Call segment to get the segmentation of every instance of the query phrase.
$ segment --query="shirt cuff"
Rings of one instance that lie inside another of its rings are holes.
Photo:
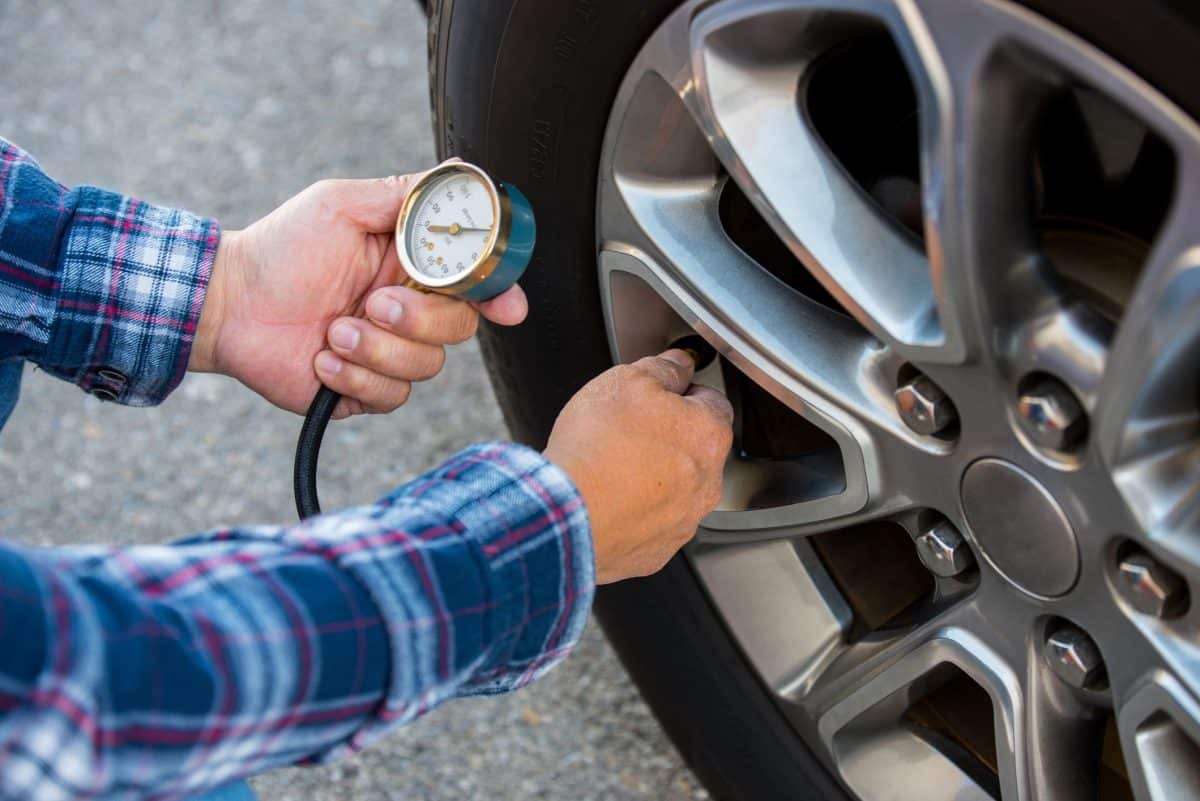
[[[473,549],[486,585],[481,599],[488,609],[481,634],[487,645],[455,692],[456,696],[504,692],[527,684],[556,665],[577,642],[586,625],[595,589],[594,557],[589,518],[581,496],[565,472],[528,447],[512,443],[486,442],[468,447],[438,469],[382,498],[381,505],[401,508],[414,504],[449,515],[451,528]]]
[[[594,553],[589,518],[582,497],[566,473],[535,450],[512,443],[486,443],[466,449],[438,472],[457,480],[437,487],[439,491],[469,489],[477,500],[460,504],[454,518],[479,550],[486,565],[494,607],[491,621],[492,643],[488,657],[458,691],[459,696],[507,692],[527,684],[556,666],[580,639],[588,620],[595,589]]]
[[[73,382],[100,398],[140,407],[160,402],[183,380],[219,242],[217,222],[86,185],[72,190],[74,212],[59,254],[60,287],[50,339],[40,365],[50,373]]]

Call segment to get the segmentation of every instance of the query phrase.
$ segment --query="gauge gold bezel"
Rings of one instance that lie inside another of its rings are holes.
[[[404,201],[395,228],[395,245],[400,263],[408,278],[403,284],[417,289],[445,294],[462,294],[488,278],[499,264],[507,248],[511,229],[511,202],[502,186],[498,186],[485,171],[474,165],[464,162],[454,162],[438,166],[420,177]],[[489,192],[493,214],[493,224],[484,250],[468,270],[441,280],[423,274],[414,264],[408,251],[408,224],[411,213],[418,205],[423,196],[435,182],[453,173],[469,173],[480,179]]]

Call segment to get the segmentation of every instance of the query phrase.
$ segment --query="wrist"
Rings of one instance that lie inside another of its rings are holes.
[[[188,370],[194,372],[217,372],[217,348],[223,324],[226,303],[224,287],[230,275],[237,272],[238,249],[237,245],[238,231],[222,231],[191,350],[188,366]]]
[[[595,576],[597,584],[606,584],[620,577],[612,575],[612,561],[609,549],[612,544],[607,534],[609,528],[607,500],[603,491],[604,482],[596,478],[586,461],[573,458],[570,453],[559,452],[551,443],[543,452],[543,457],[560,470],[574,487],[581,500],[589,523],[593,552]]]

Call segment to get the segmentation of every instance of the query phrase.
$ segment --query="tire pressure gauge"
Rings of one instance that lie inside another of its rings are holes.
[[[495,182],[484,170],[462,161],[442,164],[422,176],[410,190],[396,222],[395,243],[399,260],[406,274],[405,285],[418,290],[456,296],[472,301],[486,301],[504,292],[519,280],[531,259],[536,237],[535,220],[528,200],[513,186]],[[298,514],[303,520],[320,512],[316,486],[316,470],[323,435],[340,396],[326,387],[321,387],[308,410],[297,447],[294,466],[294,491]]]
[[[496,184],[482,169],[470,164],[458,162],[444,164],[425,174],[411,190],[402,208],[397,222],[395,240],[400,262],[408,276],[408,283],[415,288],[481,301],[495,297],[517,282],[531,259],[535,238],[535,224],[531,208],[524,195],[510,185]]]

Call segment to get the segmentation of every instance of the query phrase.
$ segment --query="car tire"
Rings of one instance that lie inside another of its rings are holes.
[[[674,0],[602,1],[504,0],[476,3],[433,0],[430,22],[431,98],[439,157],[457,156],[479,164],[525,191],[538,215],[538,246],[523,284],[531,302],[527,323],[511,330],[484,325],[480,339],[493,385],[513,437],[534,447],[543,447],[559,410],[582,385],[612,364],[597,279],[595,228],[598,165],[610,111],[626,71],[647,38],[678,3]],[[656,576],[600,589],[595,608],[609,640],[683,757],[716,799],[849,799],[849,795],[805,746],[739,650],[686,559],[677,558]],[[1106,50],[1195,116],[1200,118],[1200,71],[1193,69],[1191,56],[1200,48],[1200,15],[1194,6],[1171,0],[1069,0],[1028,0],[1025,4]]]

